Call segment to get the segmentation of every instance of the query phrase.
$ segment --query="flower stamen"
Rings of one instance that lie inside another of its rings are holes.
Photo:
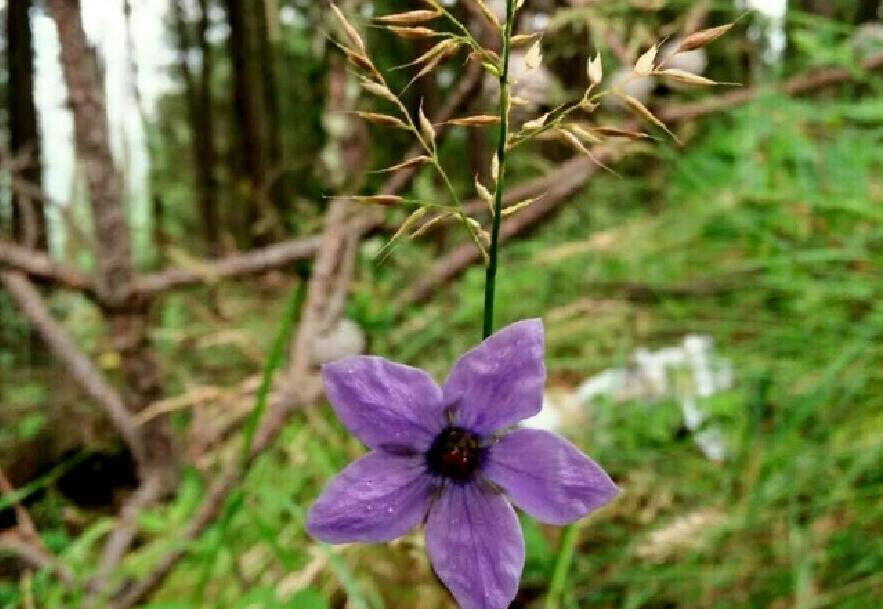
[[[485,449],[482,445],[480,437],[461,427],[455,426],[448,426],[436,437],[426,455],[427,466],[433,474],[459,482],[465,482],[472,479],[476,471],[484,461]]]

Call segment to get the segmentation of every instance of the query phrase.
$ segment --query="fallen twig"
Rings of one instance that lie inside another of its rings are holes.
[[[94,281],[87,275],[54,259],[46,253],[19,245],[0,238],[0,267],[8,270],[19,271],[30,276],[50,281],[62,287],[92,294],[95,288]]]
[[[46,569],[56,573],[60,581],[68,587],[72,587],[75,582],[73,575],[68,568],[55,557],[44,544],[28,511],[19,501],[13,501],[13,508],[15,512],[17,528],[0,532],[0,548],[14,554],[31,566],[38,569]],[[1,467],[0,470],[0,496],[15,496],[15,489]]]

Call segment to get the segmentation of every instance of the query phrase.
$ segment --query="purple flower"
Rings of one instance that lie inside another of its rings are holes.
[[[509,428],[541,410],[545,378],[543,326],[539,319],[517,322],[495,334],[459,358],[442,389],[428,374],[418,369],[371,356],[348,357],[323,367],[326,394],[342,422],[372,451],[346,467],[328,486],[310,510],[306,527],[312,536],[330,543],[392,541],[426,520],[426,545],[433,568],[463,609],[505,609],[516,594],[524,562],[524,542],[512,502],[541,522],[560,525],[572,522],[610,501],[619,491],[606,473],[569,442],[547,431]]]

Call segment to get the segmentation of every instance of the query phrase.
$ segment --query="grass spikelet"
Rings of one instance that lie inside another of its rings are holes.
[[[536,32],[528,34],[521,34],[513,36],[510,41],[510,48],[523,48],[537,41],[542,35],[540,32]]]
[[[423,39],[436,37],[442,35],[441,33],[426,27],[413,27],[391,26],[386,26],[389,31],[402,38],[409,39]]]
[[[431,218],[425,222],[413,232],[410,236],[411,239],[419,238],[440,224],[454,216],[453,212],[445,212]]]
[[[459,126],[466,126],[468,127],[494,125],[499,123],[499,116],[493,115],[473,115],[475,116],[462,117],[449,120],[448,124]]]
[[[643,132],[628,130],[616,127],[606,126],[599,126],[595,127],[592,127],[592,131],[602,136],[634,140],[645,139],[651,139],[651,136]]]
[[[658,49],[657,45],[655,44],[642,54],[636,62],[634,68],[635,73],[642,76],[646,76],[652,72]]]
[[[435,45],[409,65],[415,65],[429,61],[440,56],[445,57],[449,56],[458,49],[461,43],[457,39],[447,38]]]
[[[446,39],[434,47],[439,49],[408,83],[404,88],[403,92],[409,88],[414,82],[433,71],[439,64],[457,51],[460,45],[459,42],[453,39]]]
[[[680,43],[675,52],[675,54],[701,48],[716,40],[728,32],[735,24],[731,23],[695,32],[685,37]]]
[[[576,135],[564,129],[557,129],[556,133],[569,144],[579,152],[585,155],[600,167],[614,175],[619,175],[613,170],[598,159],[580,140]]]
[[[419,207],[410,214],[391,237],[389,241],[385,244],[377,256],[378,260],[384,260],[390,252],[395,243],[421,219],[428,212],[428,208],[424,207]]]
[[[502,30],[501,24],[495,13],[487,6],[483,0],[472,0],[487,22],[495,28],[498,32]]]
[[[401,120],[393,116],[379,113],[363,111],[356,111],[356,114],[363,119],[372,123],[381,125],[394,127],[407,130],[409,128],[407,124]]]
[[[352,195],[348,198],[360,203],[388,206],[403,204],[407,201],[404,198],[398,195],[386,194],[378,194],[374,195]]]
[[[388,15],[377,18],[377,21],[384,24],[406,26],[427,22],[437,18],[442,14],[437,10],[427,10],[416,10],[393,14]]]
[[[361,55],[366,55],[367,53],[365,45],[360,35],[353,25],[347,20],[345,16],[335,3],[331,3],[331,8],[335,16],[351,43],[357,48]]]
[[[666,132],[677,144],[682,145],[682,143],[676,135],[658,118],[643,104],[638,100],[632,96],[619,91],[614,91],[615,95],[622,99],[630,111],[642,118],[655,125]]]
[[[475,176],[474,183],[476,192],[481,200],[487,204],[492,216],[494,215],[494,197],[492,193],[479,181],[478,176]]]
[[[533,70],[541,65],[542,61],[542,54],[541,41],[537,39],[528,50],[524,57],[524,63],[528,71],[529,70]]]
[[[409,159],[389,167],[377,171],[374,173],[383,173],[394,172],[403,169],[420,165],[422,165],[431,161],[430,157],[425,155],[421,155],[416,157]]]
[[[603,142],[603,139],[598,135],[589,130],[582,127],[581,125],[573,123],[566,126],[566,129],[571,132],[583,141],[593,144],[599,144]]]
[[[594,59],[588,60],[587,65],[587,76],[591,85],[597,85],[603,80],[603,72],[602,59],[599,52]]]
[[[482,241],[483,237],[482,233],[486,233],[481,226],[475,219],[460,213],[460,217],[469,234],[482,256],[486,266],[489,262],[489,258],[487,250],[483,242]]]
[[[660,70],[654,73],[672,81],[689,85],[706,86],[712,86],[726,83],[720,83],[702,76],[686,71],[680,69],[671,68]]]
[[[509,216],[528,207],[534,202],[546,195],[544,194],[537,197],[527,199],[516,203],[511,205],[504,208],[501,213],[503,217]]]
[[[419,128],[426,141],[426,145],[434,149],[435,147],[435,131],[431,122],[424,112],[422,99],[421,101],[418,113]]]
[[[546,113],[536,118],[526,122],[522,126],[522,131],[533,131],[542,128],[545,124],[549,116],[549,113]]]
[[[398,98],[393,94],[385,84],[376,82],[362,76],[361,81],[361,86],[370,93],[394,103],[398,103]]]
[[[369,73],[379,81],[382,81],[382,77],[379,73],[376,68],[368,57],[350,49],[345,47],[341,47],[347,58],[354,66],[364,71]]]

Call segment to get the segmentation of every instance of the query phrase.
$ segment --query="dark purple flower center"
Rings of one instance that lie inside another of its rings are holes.
[[[448,426],[435,439],[426,455],[426,462],[429,469],[434,474],[460,482],[469,481],[484,460],[485,450],[481,445],[479,436],[457,426]]]

